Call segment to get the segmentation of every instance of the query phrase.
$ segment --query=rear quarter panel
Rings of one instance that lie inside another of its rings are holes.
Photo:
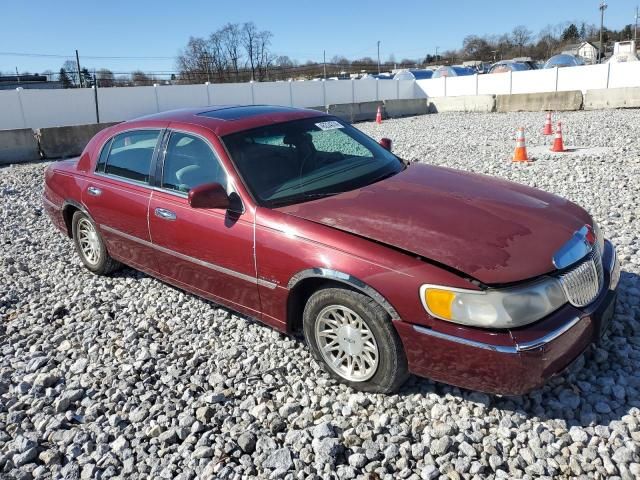
[[[84,176],[78,174],[76,169],[78,160],[77,158],[49,164],[45,171],[45,181],[43,195],[43,205],[47,213],[55,226],[66,234],[68,234],[68,232],[63,213],[65,206],[71,203],[72,204],[82,205],[81,198],[81,193],[86,182]]]

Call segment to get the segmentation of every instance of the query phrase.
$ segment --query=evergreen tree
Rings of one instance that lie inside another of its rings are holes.
[[[582,22],[580,29],[579,34],[581,40],[586,40],[586,27],[585,22]]]
[[[563,31],[562,36],[562,41],[574,41],[580,38],[580,34],[576,25],[572,23]]]
[[[64,89],[65,88],[72,88],[73,84],[72,85],[72,81],[64,68],[61,68],[59,74],[59,80],[62,84]]]
[[[93,78],[92,76],[86,67],[81,68],[81,73],[83,81],[83,85],[86,87],[91,87],[93,84]]]

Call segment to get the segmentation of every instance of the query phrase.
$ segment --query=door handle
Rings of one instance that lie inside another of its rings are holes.
[[[177,217],[175,213],[175,212],[166,209],[160,208],[156,208],[155,211],[155,215],[160,218],[162,219],[171,220],[175,220]]]
[[[92,195],[93,196],[97,196],[101,195],[102,191],[102,190],[98,188],[93,186],[89,186],[87,190],[88,194]]]

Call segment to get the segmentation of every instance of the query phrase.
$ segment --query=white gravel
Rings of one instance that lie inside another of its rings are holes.
[[[529,146],[552,141],[540,135],[545,114],[442,114],[357,125],[373,137],[393,137],[395,150],[402,157],[504,177],[562,195],[586,206],[618,248],[623,264],[619,303],[612,326],[601,347],[587,351],[576,367],[527,397],[501,398],[413,378],[396,396],[364,395],[332,382],[318,367],[303,344],[129,269],[107,278],[94,276],[82,268],[70,242],[54,229],[40,207],[44,163],[0,168],[0,478],[366,478],[370,479],[499,478],[640,478],[640,359],[639,276],[640,110],[561,113],[568,144],[606,148],[605,153],[568,159],[542,156],[532,165],[511,164],[516,126],[525,126]]]

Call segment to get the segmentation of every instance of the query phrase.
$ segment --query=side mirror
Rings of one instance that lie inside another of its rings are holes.
[[[382,138],[379,140],[379,144],[385,149],[389,151],[391,151],[392,147],[392,140],[388,138]]]
[[[193,208],[216,209],[228,209],[231,204],[230,199],[222,185],[218,183],[208,183],[200,185],[189,190],[188,197],[189,205]]]

